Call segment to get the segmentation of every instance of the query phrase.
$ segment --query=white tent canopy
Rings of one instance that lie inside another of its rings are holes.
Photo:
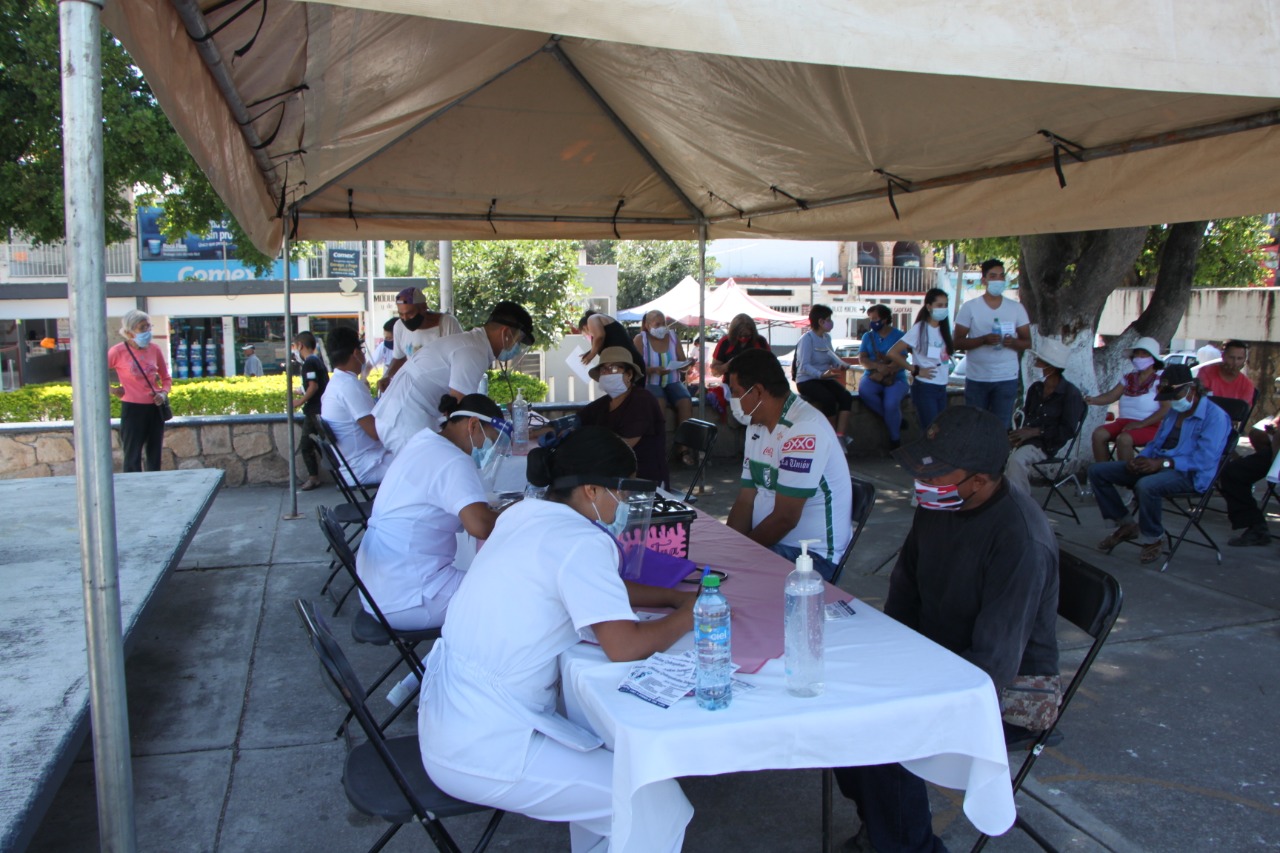
[[[739,314],[746,314],[759,324],[797,325],[808,321],[796,315],[789,315],[766,306],[747,293],[734,279],[730,278],[708,294],[705,314],[708,323],[727,325]],[[698,316],[695,305],[695,311],[680,322],[690,325],[698,325]]]
[[[699,303],[700,287],[698,281],[691,276],[686,276],[675,286],[655,299],[638,306],[619,310],[616,315],[616,319],[631,322],[640,321],[650,311],[659,310],[669,317],[679,318],[689,314],[691,310],[696,313]]]
[[[877,0],[708,0],[701,2],[554,0],[346,0],[339,2],[176,0],[132,0],[107,4],[103,19],[133,55],[184,140],[258,248],[273,253],[280,244],[288,210],[298,239],[612,237],[694,239],[704,225],[709,237],[785,237],[801,239],[921,239],[1063,231],[1267,212],[1280,195],[1280,62],[1280,5],[1249,0],[1135,0],[1121,4],[1063,4],[1054,0],[969,4],[929,0],[889,5]]]

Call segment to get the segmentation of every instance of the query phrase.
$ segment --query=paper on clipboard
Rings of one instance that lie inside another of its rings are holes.
[[[585,364],[582,361],[582,357],[587,351],[579,344],[566,358],[566,363],[572,373],[585,385],[589,388],[592,381],[588,371],[598,363],[598,357]]]

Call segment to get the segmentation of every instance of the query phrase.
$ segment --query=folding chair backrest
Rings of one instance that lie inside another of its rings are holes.
[[[674,444],[682,445],[699,454],[699,461],[685,496],[686,502],[691,496],[701,478],[717,436],[718,426],[711,422],[695,418],[688,418],[678,426],[673,437]]]
[[[346,570],[364,602],[368,603],[373,615],[406,664],[420,677],[423,670],[420,658],[412,648],[390,624],[376,601],[359,576],[355,556],[346,541],[340,524],[329,507],[319,506],[316,510],[322,532],[333,550],[335,556]]]
[[[851,476],[852,502],[851,524],[853,529],[850,540],[837,566],[830,583],[837,583],[854,548],[874,506],[876,495],[876,489],[873,483]]]
[[[1226,397],[1218,397],[1210,396],[1209,400],[1221,408],[1229,417],[1232,424],[1232,428],[1236,438],[1242,432],[1252,410],[1252,402]],[[1234,439],[1230,443],[1234,448]]]
[[[336,446],[320,435],[312,434],[312,439],[320,449],[326,465],[346,502],[358,508],[367,521],[367,514],[361,504],[362,499],[367,502],[370,498],[364,489],[350,473],[349,469]],[[356,495],[355,488],[360,489],[361,495]],[[353,489],[352,483],[357,484]]]
[[[330,631],[309,602],[296,598],[295,606],[312,646],[326,673],[332,680],[405,798],[420,819],[430,817],[430,813],[416,795],[387,746],[383,735],[365,702],[366,695],[347,658]]]

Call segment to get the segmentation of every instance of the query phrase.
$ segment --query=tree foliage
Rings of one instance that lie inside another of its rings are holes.
[[[1264,219],[1258,215],[1209,222],[1202,247],[1196,260],[1193,285],[1197,287],[1244,287],[1260,285],[1264,277],[1262,246],[1270,242],[1270,231]],[[1158,273],[1161,253],[1169,233],[1169,226],[1157,225],[1150,228],[1135,270],[1137,286],[1145,286],[1154,281]]]
[[[438,279],[439,271],[439,253],[437,241],[387,241],[385,251],[385,268],[387,277],[408,277]],[[413,249],[411,258],[410,247]]]
[[[61,241],[65,236],[58,8],[54,0],[0,0],[0,22],[6,37],[0,40],[0,131],[0,228],[16,230],[41,243]],[[189,154],[156,103],[149,87],[118,42],[102,33],[104,200],[107,242],[127,240],[132,232],[131,190],[138,183],[162,188],[180,173],[195,168]]]
[[[493,305],[502,300],[511,300],[523,305],[533,318],[537,350],[555,346],[580,315],[582,302],[587,292],[578,269],[578,244],[570,241],[535,240],[531,241],[455,241],[453,254],[454,310],[463,328],[471,328],[485,322]]]
[[[698,277],[698,243],[688,241],[588,241],[585,245],[588,263],[597,264],[617,263],[619,270],[617,305],[621,308],[633,307],[652,300],[669,290],[687,276]],[[706,260],[707,275],[711,276],[717,267],[715,259],[709,256]]]

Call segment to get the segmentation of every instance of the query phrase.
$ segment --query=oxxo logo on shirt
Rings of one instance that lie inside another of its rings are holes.
[[[813,435],[798,435],[787,439],[782,446],[781,450],[783,454],[797,452],[812,452],[816,450],[816,437]]]

